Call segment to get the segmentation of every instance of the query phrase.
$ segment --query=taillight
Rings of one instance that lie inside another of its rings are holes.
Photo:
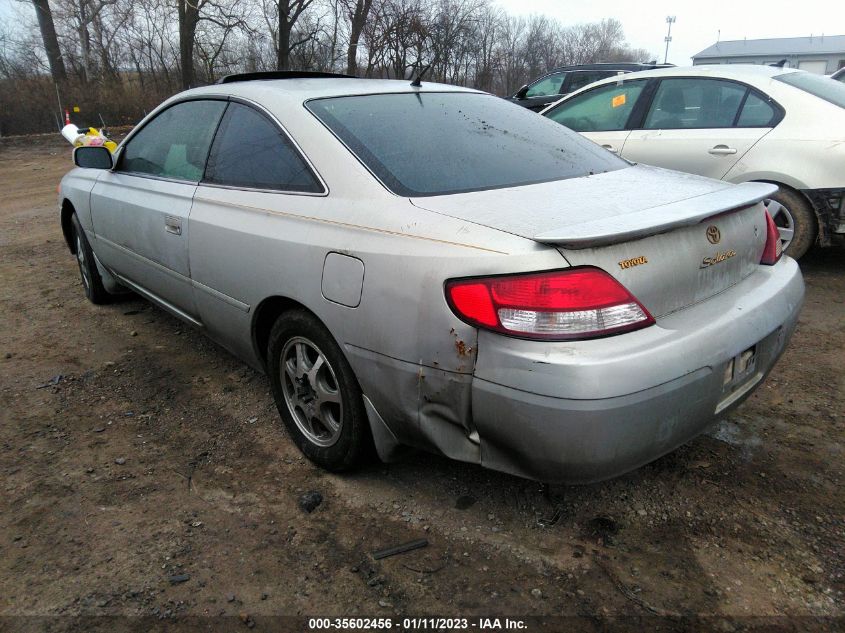
[[[647,310],[624,286],[603,270],[592,267],[581,267],[566,270],[446,281],[446,294],[449,305],[459,318],[474,326],[516,336],[549,340],[564,340],[596,338],[643,328],[656,322]]]
[[[772,217],[767,210],[764,211],[767,225],[766,234],[766,244],[760,262],[763,265],[774,265],[782,257],[782,246],[779,231]]]

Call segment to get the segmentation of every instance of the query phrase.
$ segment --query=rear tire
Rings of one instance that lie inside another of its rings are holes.
[[[280,415],[294,442],[307,458],[329,471],[344,471],[359,466],[371,457],[373,445],[361,391],[351,367],[327,328],[309,312],[303,309],[287,311],[279,317],[271,331],[268,344],[268,371],[273,395]]]
[[[85,295],[93,303],[99,305],[106,304],[111,300],[111,296],[103,285],[101,277],[91,248],[76,214],[74,213],[71,219],[75,252]]]
[[[801,194],[781,187],[772,197],[764,202],[781,234],[781,240],[785,253],[796,260],[803,256],[815,242],[818,232],[818,224],[816,216],[810,205]]]

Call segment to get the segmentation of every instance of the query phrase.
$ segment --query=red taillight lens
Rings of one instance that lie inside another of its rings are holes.
[[[778,228],[768,211],[764,211],[767,225],[766,242],[765,247],[760,262],[763,265],[774,265],[782,257],[782,245]]]
[[[615,279],[603,270],[591,267],[583,267],[568,270],[461,280],[451,280],[446,283],[446,295],[450,306],[461,319],[475,326],[517,336],[550,340],[588,339],[640,329],[654,323],[654,319],[633,295]]]

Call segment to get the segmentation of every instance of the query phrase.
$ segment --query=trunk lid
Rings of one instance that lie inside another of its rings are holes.
[[[759,267],[766,238],[766,226],[763,204],[757,203],[740,209],[720,214],[693,225],[681,226],[664,233],[620,243],[581,249],[557,248],[572,266],[587,265],[598,266],[615,277],[657,318],[707,299],[738,283]]]
[[[416,206],[555,246],[571,265],[596,265],[613,275],[631,291],[656,318],[711,297],[749,276],[757,268],[766,240],[764,209],[760,201],[773,193],[777,187],[763,183],[733,184],[641,165],[589,177],[528,186],[451,195],[411,199]]]

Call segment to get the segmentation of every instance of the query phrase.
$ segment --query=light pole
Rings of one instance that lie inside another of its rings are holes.
[[[666,44],[665,48],[664,63],[667,63],[668,57],[668,53],[669,45],[672,40],[671,33],[672,24],[676,21],[676,16],[666,16],[666,22],[668,25],[668,30],[667,35],[664,39]]]

